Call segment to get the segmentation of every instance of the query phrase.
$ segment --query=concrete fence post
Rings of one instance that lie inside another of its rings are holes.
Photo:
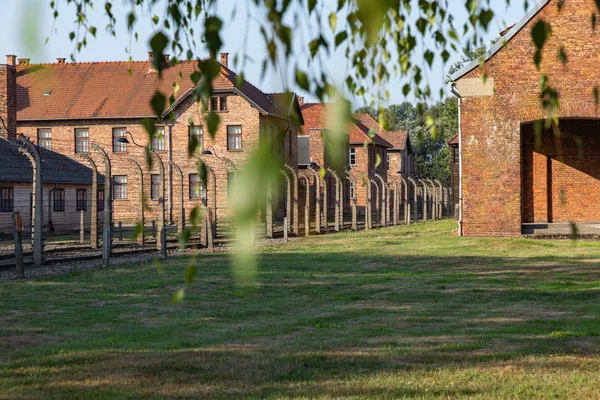
[[[289,235],[289,228],[290,230],[289,223],[289,219],[291,218],[292,212],[292,191],[291,180],[288,174],[283,169],[279,172],[285,177],[286,183],[286,207],[285,216],[288,220],[288,225],[283,229],[287,228],[287,232]]]
[[[266,213],[266,234],[267,238],[274,238],[273,225],[273,215],[272,192],[272,187],[271,183],[268,183],[266,197],[265,211]]]
[[[314,178],[315,194],[315,231],[318,235],[321,231],[321,202],[320,177],[318,173],[314,169],[309,166],[307,169],[312,174]]]
[[[95,249],[99,249],[98,226],[98,176],[97,165],[89,155],[85,154],[81,154],[81,157],[89,163],[92,169],[92,188],[91,199],[90,222],[90,248]]]
[[[354,191],[353,196],[349,199],[351,204],[352,217],[351,228],[353,231],[357,231],[357,215],[356,194],[356,187],[357,189],[356,179],[348,172],[346,172],[347,177],[350,184],[354,186]]]
[[[301,180],[302,179],[305,186],[305,195],[304,218],[304,224],[305,236],[309,237],[310,233],[310,181],[308,177],[304,175],[300,175]]]
[[[103,241],[102,264],[107,267],[110,263],[112,244],[112,234],[111,230],[112,226],[112,194],[111,185],[112,181],[111,162],[107,154],[102,147],[95,143],[91,143],[90,146],[103,158],[105,165],[104,199],[104,210],[103,233]]]
[[[286,217],[288,216],[284,217],[283,226],[283,238],[285,242],[288,242],[288,234],[289,226],[288,217]]]
[[[292,230],[295,236],[299,236],[299,224],[298,195],[299,197],[298,190],[298,175],[295,169],[288,164],[284,164],[284,167],[291,173],[292,177],[292,181],[293,195],[292,199],[293,209],[292,226]]]
[[[144,186],[143,171],[140,165],[134,160],[130,158],[129,161],[135,168],[138,172],[138,183],[139,181],[138,190],[138,225],[142,229],[136,228],[138,230],[136,239],[139,246],[144,244],[145,209],[144,199],[145,197],[144,190]],[[156,237],[154,230],[156,227],[153,220],[153,237]]]
[[[411,177],[407,178],[411,184],[413,188],[413,220],[414,222],[418,222],[418,199],[417,184],[415,180]]]
[[[423,197],[422,195],[423,201],[423,221],[426,222],[428,218],[428,195],[427,184],[421,179],[419,179],[419,183],[423,186]]]
[[[33,258],[33,264],[37,267],[41,266],[43,261],[43,191],[42,166],[41,157],[37,148],[29,139],[22,135],[18,135],[18,140],[24,146],[19,148],[19,152],[25,155],[29,160],[32,166],[33,171],[32,198],[32,227],[31,227]]]
[[[23,255],[22,238],[23,222],[22,215],[18,211],[12,212],[13,231],[14,243],[15,261],[17,278],[23,279],[25,278],[24,271]]]
[[[82,209],[80,212],[80,237],[79,241],[81,244],[85,243],[85,213]]]
[[[178,218],[177,233],[180,234],[183,232],[185,225],[184,195],[184,178],[182,169],[176,164],[170,161],[170,166],[175,170],[177,171],[179,179],[179,185],[177,189],[178,197],[177,207],[178,209]]]
[[[341,229],[340,218],[341,213],[340,210],[341,203],[340,200],[340,195],[341,191],[340,186],[340,179],[335,171],[329,168],[327,170],[330,175],[334,179],[335,183],[335,207],[334,230],[339,233]]]

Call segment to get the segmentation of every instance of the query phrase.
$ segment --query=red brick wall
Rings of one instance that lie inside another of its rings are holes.
[[[552,131],[544,131],[537,147],[532,123],[524,125],[522,130],[523,140],[523,216],[524,222],[593,222],[600,221],[600,162],[598,158],[600,151],[600,122],[595,120],[562,120],[561,125],[562,137],[555,137]]]
[[[8,131],[9,135],[13,136],[15,133],[17,124],[16,123],[16,70],[14,66],[0,64],[0,114]]]
[[[114,220],[133,223],[136,219],[140,200],[138,185],[138,173],[129,162],[129,158],[135,159],[144,169],[144,189],[150,208],[146,213],[147,222],[158,217],[158,200],[150,200],[151,174],[158,174],[158,168],[155,162],[151,171],[147,169],[143,149],[128,144],[126,153],[114,153],[112,145],[112,128],[125,128],[132,133],[137,144],[146,145],[148,141],[148,135],[138,120],[116,120],[105,120],[34,122],[18,122],[18,132],[30,137],[33,141],[37,143],[37,128],[52,128],[52,150],[56,151],[81,161],[75,152],[74,139],[74,128],[88,128],[90,142],[98,143],[108,154],[112,163],[112,175],[127,175],[128,183],[128,199],[114,201]],[[231,95],[228,99],[228,111],[219,113],[221,124],[214,138],[211,138],[205,126],[204,133],[204,147],[213,146],[213,152],[220,157],[228,157],[239,169],[243,167],[250,153],[259,145],[261,128],[273,123],[277,128],[272,132],[280,132],[286,123],[282,120],[264,117],[242,97]],[[177,108],[178,116],[172,130],[173,162],[182,169],[184,178],[184,207],[187,215],[192,208],[200,203],[200,199],[189,199],[189,174],[197,173],[196,158],[188,158],[188,133],[191,120],[196,125],[203,125],[202,114],[191,96]],[[227,199],[227,175],[232,169],[227,162],[219,160],[215,155],[203,155],[203,160],[214,171],[217,178],[216,192],[217,204],[216,218],[229,217],[231,213]],[[292,128],[283,139],[281,155],[294,166],[297,158],[296,133]],[[242,151],[227,151],[227,125],[242,125]],[[180,182],[178,172],[173,171],[173,217],[176,221],[179,217],[177,208]],[[168,182],[168,152],[164,151],[158,153],[165,164],[165,177]],[[100,173],[104,173],[104,165],[101,158],[92,151],[92,156],[96,162]],[[165,127],[165,149],[168,149],[168,127]],[[208,189],[212,189],[213,178],[209,172]],[[168,186],[165,181],[165,207],[167,206]],[[213,194],[208,193],[208,201],[211,206]],[[263,128],[262,134],[269,134]],[[168,208],[165,214],[168,220]]]
[[[600,56],[600,36],[592,31],[590,21],[592,13],[598,10],[592,0],[566,0],[561,13],[557,9],[557,1],[553,0],[494,56],[484,66],[486,74],[495,81],[495,94],[491,96],[467,97],[462,99],[463,191],[463,234],[470,236],[520,236],[522,219],[521,172],[521,158],[521,123],[545,118],[546,114],[540,105],[540,74],[533,63],[534,46],[531,37],[531,28],[538,18],[544,18],[552,23],[552,37],[544,50],[541,71],[548,75],[550,84],[560,92],[561,107],[558,113],[560,117],[599,118],[600,114],[594,103],[593,89],[597,84],[597,61]],[[569,62],[565,66],[559,61],[557,55],[561,46],[565,49]],[[481,77],[482,70],[478,67],[464,77],[471,78]],[[542,165],[542,175],[544,162],[536,159],[535,166]],[[543,187],[537,186],[537,190],[543,192]],[[543,206],[537,209],[543,214]]]

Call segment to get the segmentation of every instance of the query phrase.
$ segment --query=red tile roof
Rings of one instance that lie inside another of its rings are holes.
[[[392,150],[404,150],[408,147],[410,147],[409,139],[408,135],[408,131],[403,130],[399,131],[382,131],[379,135],[389,143],[392,145]]]
[[[381,128],[378,122],[374,119],[368,114],[355,114],[354,116],[355,120],[354,124],[363,131],[366,136],[375,144],[390,148],[394,146],[379,134],[386,132]],[[374,132],[374,136],[372,139],[369,135],[370,131]],[[351,142],[354,142],[352,136],[351,137]]]
[[[459,145],[459,141],[458,132],[455,137],[449,141],[448,140],[448,145],[453,146],[457,146]]]
[[[100,62],[53,64],[34,64],[23,66],[17,66],[17,120],[118,118],[143,117],[155,116],[149,102],[157,89],[168,96],[173,94],[178,102],[190,94],[194,88],[189,76],[198,69],[196,61],[184,61],[175,66],[171,65],[162,72],[162,78],[155,72],[150,72],[150,64],[145,61],[136,62]],[[220,74],[213,83],[215,90],[233,90],[245,97],[261,111],[266,114],[284,118],[287,114],[279,108],[275,101],[245,80],[240,88],[236,88],[237,74],[222,65]],[[173,92],[173,82],[178,82],[180,88],[177,93]],[[49,96],[43,94],[50,90]]]

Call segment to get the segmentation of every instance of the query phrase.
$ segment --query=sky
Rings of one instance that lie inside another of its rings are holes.
[[[66,0],[59,0],[61,15],[55,24],[49,4],[50,0],[0,0],[1,9],[4,15],[3,23],[0,27],[0,55],[15,54],[19,57],[30,58],[32,63],[55,62],[56,57],[64,57],[68,60],[74,49],[73,44],[69,39],[69,32],[75,28],[73,9],[68,6]],[[266,53],[264,42],[260,33],[258,21],[264,20],[263,12],[248,5],[248,0],[218,0],[218,14],[225,23],[222,35],[224,44],[222,51],[230,52],[230,67],[234,56],[246,54],[250,56],[244,68],[245,78],[265,92],[276,92],[288,87],[307,97],[308,102],[316,99],[295,87],[292,76],[295,63],[305,67],[306,61],[303,55],[294,58],[289,65],[274,70],[270,69],[261,81],[262,61]],[[137,27],[139,41],[130,40],[125,23],[125,17],[130,9],[130,0],[115,0],[113,10],[119,19],[116,38],[109,35],[103,29],[107,22],[103,8],[103,1],[96,1],[97,7],[90,15],[92,23],[98,27],[97,39],[90,38],[86,49],[76,55],[77,61],[127,61],[130,56],[135,60],[145,60],[149,49],[148,38],[154,33],[149,14],[141,15]],[[505,1],[491,0],[497,17],[484,37],[489,41],[497,37],[499,32],[520,20],[525,15],[523,0],[513,0],[507,8]],[[336,82],[341,84],[348,69],[347,61],[341,52],[336,52],[324,60],[324,71]],[[445,67],[438,63],[427,73],[426,77],[436,95],[444,87],[444,80],[447,70],[452,63],[460,58],[460,54],[453,54],[451,61]],[[414,99],[404,97],[402,93],[403,82],[398,78],[390,80],[387,86],[391,96],[388,105]],[[459,3],[454,9],[450,6],[456,26],[462,26],[468,16],[463,10],[462,1],[450,0],[450,4]],[[319,0],[319,7],[323,7],[326,14],[335,8],[336,0]],[[354,107],[364,105],[364,98],[352,98]],[[342,15],[338,17],[338,26],[344,19]],[[304,31],[315,29],[305,25]],[[302,40],[299,34],[296,40]],[[161,12],[159,7],[155,12]]]

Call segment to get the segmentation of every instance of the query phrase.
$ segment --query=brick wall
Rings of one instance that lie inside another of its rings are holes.
[[[84,163],[75,152],[74,136],[76,128],[87,128],[89,132],[89,141],[99,144],[109,155],[112,165],[112,175],[127,175],[127,199],[115,199],[114,204],[114,220],[129,223],[136,223],[140,202],[138,173],[129,161],[131,157],[142,166],[144,173],[144,188],[149,208],[145,216],[148,223],[158,217],[158,199],[151,199],[151,174],[158,174],[158,167],[155,161],[152,170],[148,168],[144,156],[144,150],[129,143],[126,152],[113,152],[112,134],[114,128],[124,128],[131,133],[138,144],[145,146],[148,142],[148,135],[138,119],[116,119],[112,120],[99,120],[27,122],[19,121],[18,132],[28,136],[37,144],[37,132],[39,128],[50,128],[52,132],[52,150],[66,155]],[[227,100],[228,111],[220,112],[221,123],[215,137],[211,138],[205,127],[203,137],[204,149],[212,146],[213,155],[200,155],[205,163],[216,175],[216,195],[211,193],[213,185],[213,175],[209,172],[208,193],[208,202],[211,206],[214,197],[217,201],[216,218],[232,216],[228,201],[228,173],[234,170],[226,161],[221,160],[216,156],[229,158],[239,169],[243,167],[249,155],[259,144],[261,135],[281,132],[286,125],[285,121],[260,115],[258,111],[240,96],[230,95]],[[188,156],[188,143],[190,120],[195,126],[204,125],[202,114],[192,97],[181,103],[176,111],[179,115],[173,126],[171,139],[173,160],[183,171],[183,184],[184,206],[186,214],[202,202],[198,199],[190,199],[189,175],[197,173],[196,158]],[[297,159],[297,149],[295,145],[296,132],[292,129],[282,136],[281,154],[285,161],[294,166]],[[242,125],[242,151],[230,151],[227,147],[227,125]],[[157,151],[165,165],[165,207],[167,207],[169,166],[168,165],[169,128],[165,126],[165,151]],[[175,221],[180,217],[177,209],[180,180],[178,172],[173,171],[173,217]],[[104,173],[104,164],[100,156],[92,152],[92,158],[97,162],[99,173]],[[267,125],[276,127],[273,131],[266,130]],[[168,208],[165,217],[169,219]]]
[[[16,70],[14,65],[8,65],[0,64],[0,114],[11,138],[14,136],[16,129],[16,83]]]
[[[521,168],[526,169],[527,165],[521,165],[521,124],[547,117],[540,105],[540,74],[533,63],[534,46],[530,34],[532,26],[540,17],[552,22],[552,36],[544,51],[541,71],[548,75],[550,84],[559,91],[561,102],[559,117],[598,118],[600,114],[594,103],[593,89],[597,84],[597,61],[600,56],[600,36],[591,30],[590,17],[598,9],[592,0],[565,0],[562,11],[558,13],[557,2],[553,0],[496,54],[483,66],[489,78],[494,80],[495,94],[488,96],[463,97],[461,109],[462,116],[463,174],[463,234],[469,236],[519,236],[521,231],[523,201]],[[557,55],[562,46],[565,51],[569,61],[565,66],[559,61]],[[540,175],[544,174],[544,161],[536,156],[532,167],[540,167]],[[478,67],[463,78],[480,78],[483,71]],[[542,204],[538,204],[539,218],[543,218],[544,209]],[[541,183],[534,186],[538,193],[544,193]],[[575,171],[566,169],[561,172],[571,176]],[[557,207],[553,207],[554,219],[558,218]],[[551,164],[554,171],[554,160]]]

